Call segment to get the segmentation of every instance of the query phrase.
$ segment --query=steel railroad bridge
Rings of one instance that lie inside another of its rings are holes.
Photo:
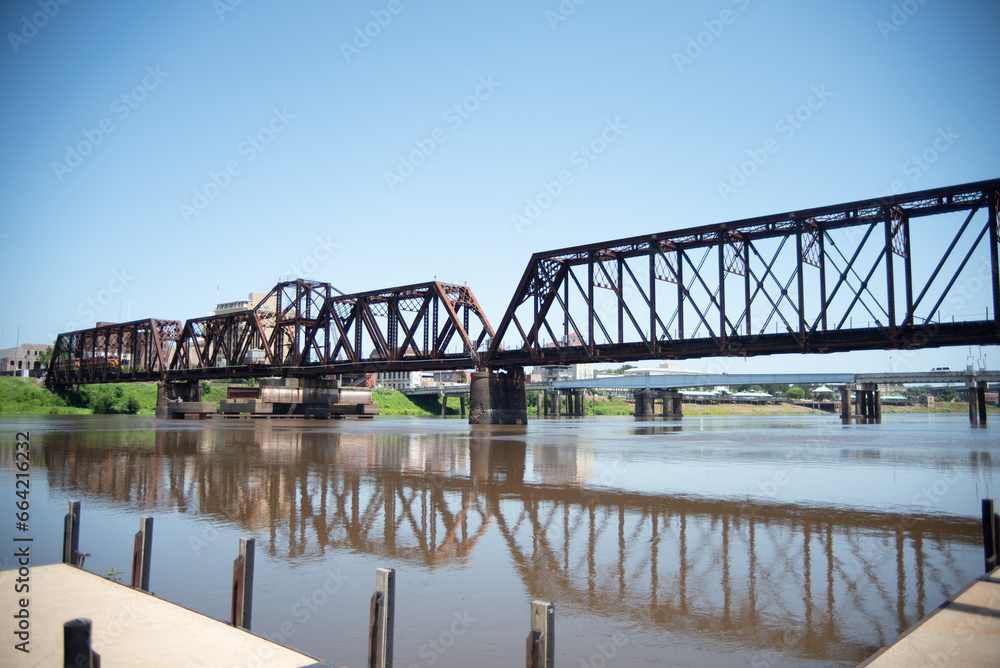
[[[469,287],[433,282],[346,295],[325,283],[298,279],[280,283],[252,310],[180,321],[151,319],[96,327],[58,335],[46,381],[52,388],[103,382],[155,381],[173,383],[211,379],[278,376],[309,377],[394,371],[479,368],[472,378],[471,422],[513,423],[526,421],[523,367],[720,356],[733,357],[785,353],[816,353],[1000,343],[1000,179],[986,181],[566,248],[533,255],[495,331]]]

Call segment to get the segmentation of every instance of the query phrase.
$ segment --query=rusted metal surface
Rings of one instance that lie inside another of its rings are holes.
[[[485,358],[492,365],[559,364],[701,357],[931,347],[947,345],[1000,342],[1000,271],[998,267],[998,221],[1000,179],[971,184],[574,247],[533,255]],[[956,309],[956,304],[969,304],[970,285],[988,291],[975,311]]]
[[[437,281],[349,295],[337,294],[330,284],[298,279],[279,283],[253,310],[198,318],[184,322],[153,320],[101,327],[60,335],[48,378],[49,385],[150,380],[184,380],[276,376],[296,377],[335,374],[373,374],[380,371],[466,368],[477,365],[493,336],[493,329],[469,287]],[[119,350],[132,350],[138,344],[138,352],[124,354]],[[140,364],[126,364],[131,359],[139,360]]]
[[[60,334],[56,339],[46,381],[52,385],[64,385],[82,383],[164,380],[181,328],[179,321],[149,319],[125,323],[104,325],[90,329]]]

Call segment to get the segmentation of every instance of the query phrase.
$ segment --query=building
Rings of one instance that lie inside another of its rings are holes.
[[[542,382],[549,382],[559,380],[581,380],[594,378],[594,365],[590,363],[582,364],[536,367],[533,371],[540,374]],[[544,347],[569,346],[581,346],[585,344],[582,339],[577,333],[573,333],[564,338],[558,343],[547,343]]]
[[[421,371],[403,371],[401,372],[379,372],[376,377],[376,387],[381,387],[398,390],[403,390],[419,388],[422,384],[423,374]]]
[[[39,344],[22,344],[15,348],[8,348],[0,350],[0,375],[11,376],[26,376],[41,377],[45,371],[44,365],[39,360],[39,356],[45,351],[51,348],[51,345]]]
[[[252,310],[264,301],[268,295],[261,293],[250,293],[247,299],[224,303],[217,304],[214,315],[224,315]],[[275,296],[271,296],[261,307],[265,310],[274,311],[276,306],[276,300]]]

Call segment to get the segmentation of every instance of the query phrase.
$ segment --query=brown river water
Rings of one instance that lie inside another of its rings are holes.
[[[130,577],[132,542],[141,514],[155,517],[150,588],[160,597],[227,621],[233,562],[241,536],[257,539],[252,631],[322,659],[358,668],[365,663],[369,604],[378,567],[396,568],[395,667],[523,665],[531,599],[555,603],[557,666],[854,666],[983,571],[979,499],[996,495],[1000,484],[1000,423],[973,429],[963,415],[886,415],[884,425],[841,425],[836,416],[691,417],[670,421],[594,417],[534,420],[526,427],[473,427],[458,419],[380,418],[373,421],[167,421],[135,416],[5,416],[0,419],[0,489],[11,508],[0,513],[0,539],[13,544],[15,432],[31,432],[31,526],[34,566],[61,560],[62,517],[71,498],[83,502],[80,550],[90,553],[85,568],[102,575],[114,569]]]

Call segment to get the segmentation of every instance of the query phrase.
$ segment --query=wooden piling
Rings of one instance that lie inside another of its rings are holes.
[[[368,668],[392,668],[393,655],[394,597],[395,569],[378,568],[376,572],[376,590],[372,597],[371,601]]]
[[[984,543],[985,572],[989,573],[997,567],[1000,560],[1000,516],[997,515],[995,499],[982,499],[982,520]]]
[[[75,566],[81,566],[79,547],[81,502],[72,500],[69,503],[69,512],[64,519],[63,563]]]
[[[526,668],[554,668],[554,605],[550,602],[537,600],[533,600],[531,604],[530,621],[531,625],[526,644]]]
[[[240,538],[239,556],[234,560],[231,613],[232,626],[250,631],[251,627],[255,540],[251,538]]]
[[[100,668],[100,658],[92,649],[91,645],[92,635],[92,621],[88,618],[82,617],[64,623],[64,655],[63,666],[78,668]]]
[[[153,518],[148,516],[142,516],[140,522],[140,529],[135,535],[132,568],[131,584],[132,588],[147,592],[151,591],[149,587]]]

